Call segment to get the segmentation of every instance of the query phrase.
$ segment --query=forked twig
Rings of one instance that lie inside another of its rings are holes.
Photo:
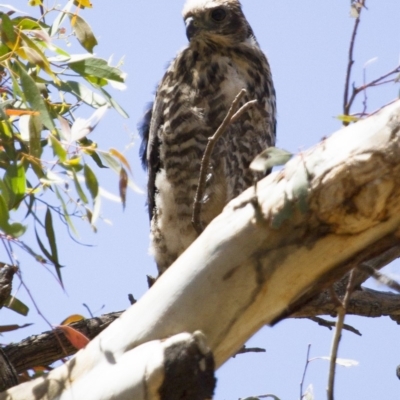
[[[353,87],[353,91],[347,105],[347,110],[344,115],[350,115],[350,110],[353,103],[357,95],[362,92],[369,88],[389,83],[394,82],[395,82],[395,79],[392,79],[385,81],[385,79],[393,75],[398,74],[400,73],[400,65],[395,68],[387,73],[378,78],[377,78],[370,82],[366,83],[365,83],[361,86],[357,87]],[[366,108],[365,104],[363,113],[361,113],[361,115],[365,115]]]
[[[361,0],[360,5],[360,9],[358,10],[358,14],[355,21],[350,43],[348,55],[348,61],[346,73],[344,93],[343,112],[344,115],[349,115],[350,111],[351,104],[349,101],[350,82],[352,69],[354,62],[353,56],[354,52],[355,41],[360,22],[360,18],[362,9],[365,5],[365,0]],[[349,122],[342,122],[345,126],[349,124]]]
[[[203,198],[206,185],[206,181],[207,171],[209,167],[211,156],[215,146],[220,137],[224,134],[229,125],[239,120],[244,113],[257,102],[257,100],[253,100],[246,103],[238,110],[236,111],[237,108],[244,95],[246,94],[246,90],[242,89],[233,101],[227,114],[223,121],[213,136],[209,138],[201,163],[198,185],[193,205],[192,218],[192,224],[199,235],[204,229],[201,222],[202,198]]]
[[[352,68],[354,64],[354,58],[353,60],[355,43],[360,21],[362,9],[366,7],[366,0],[361,0],[353,3],[358,3],[356,4],[358,14],[355,20],[348,53],[348,60],[345,81],[343,105],[343,116],[358,116],[362,117],[366,115],[367,101],[366,93],[363,102],[364,108],[362,113],[351,114],[351,108],[358,94],[366,91],[366,89],[377,86],[396,81],[396,78],[386,79],[400,73],[400,64],[392,70],[381,76],[367,83],[365,80],[365,69],[364,72],[364,81],[362,85],[357,87],[353,83],[351,86],[351,80]],[[350,120],[343,119],[343,125],[346,126],[350,124]],[[350,88],[352,85],[352,91],[350,95]]]

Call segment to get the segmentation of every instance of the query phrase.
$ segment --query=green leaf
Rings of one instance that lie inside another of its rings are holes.
[[[93,200],[98,196],[99,185],[95,174],[94,173],[86,163],[84,166],[84,172],[85,182],[88,189],[91,195]]]
[[[56,272],[59,279],[62,285],[61,267],[62,268],[58,261],[58,255],[52,219],[51,213],[48,207],[45,218],[45,229],[49,244],[51,249],[51,253],[47,250],[40,239],[35,228],[35,234],[39,247],[48,260],[55,266]]]
[[[35,233],[36,237],[39,247],[43,253],[47,258],[49,261],[53,262],[52,257],[50,253],[45,247],[39,237],[35,228]]]
[[[50,247],[51,251],[52,259],[56,264],[59,264],[58,259],[58,254],[56,242],[56,239],[53,226],[52,216],[51,212],[49,208],[47,208],[45,219],[45,230],[46,234]]]
[[[262,172],[264,173],[271,169],[275,166],[284,165],[290,160],[293,155],[285,150],[274,147],[269,147],[261,153],[257,155],[250,165],[250,167],[253,171]]]
[[[21,88],[19,85],[17,80],[14,74],[12,73],[11,72],[10,76],[12,80],[12,87],[13,93],[15,97],[19,96],[21,99],[25,99],[25,97]]]
[[[16,207],[25,195],[26,191],[26,179],[24,166],[21,164],[11,164],[7,169],[4,177],[4,181],[9,188],[10,200],[9,205],[10,209]]]
[[[38,178],[39,179],[45,178],[45,174],[42,167],[41,161],[38,159],[30,159],[29,161],[32,168],[32,169]]]
[[[100,78],[96,76],[87,75],[86,77],[85,75],[85,79],[89,82],[94,86],[100,88],[107,85],[108,83],[107,79],[103,78]]]
[[[39,111],[41,120],[45,127],[51,131],[55,130],[54,120],[51,117],[46,105],[36,84],[32,77],[26,72],[23,66],[20,66],[19,70],[19,74],[22,88],[28,102],[34,111]]]
[[[9,221],[10,215],[9,217],[9,212],[6,201],[5,201],[4,197],[0,194],[0,230],[1,228],[4,232],[9,225]]]
[[[27,315],[29,311],[29,307],[27,306],[21,301],[15,297],[14,296],[10,296],[6,301],[4,305],[4,307],[5,307],[15,312],[24,316],[28,316]]]
[[[2,42],[7,44],[8,48],[9,46],[11,50],[15,50],[13,48],[16,43],[17,39],[17,37],[14,31],[14,27],[13,24],[7,14],[2,13],[1,16],[2,21],[1,24],[1,36]]]
[[[68,64],[71,69],[84,77],[89,76],[94,76],[99,78],[103,78],[121,83],[125,81],[124,74],[122,71],[117,68],[109,66],[106,60],[98,58],[92,57],[80,61],[74,62]]]
[[[5,180],[0,179],[0,193],[3,197],[3,199],[5,202],[8,211],[8,205],[10,201],[10,190],[4,181]],[[7,219],[9,218],[8,216]],[[1,214],[0,216],[1,218]]]
[[[67,157],[67,152],[57,138],[51,134],[50,135],[50,140],[54,155],[55,155],[58,157],[61,162],[65,162]]]
[[[29,61],[35,65],[36,64],[46,71],[54,80],[58,80],[53,72],[50,67],[50,64],[47,58],[38,45],[26,35],[21,32],[21,36],[23,40],[28,47],[22,47],[19,49],[23,48]],[[34,59],[32,61],[30,57]]]
[[[72,17],[70,16],[71,27],[75,33],[78,40],[84,49],[93,54],[93,49],[98,43],[93,33],[91,28],[87,22],[83,18],[78,15],[73,15]]]
[[[103,164],[101,160],[101,159],[97,153],[97,152],[94,151],[89,154],[90,156],[95,162],[99,168],[109,168]]]
[[[88,204],[88,200],[84,192],[83,191],[81,186],[79,182],[75,171],[73,170],[72,170],[75,187],[80,198],[85,204]]]
[[[20,325],[15,324],[7,325],[1,325],[0,328],[0,333],[10,332],[13,331],[34,325],[31,323],[26,323],[28,324]],[[10,302],[10,298],[9,298],[5,300]]]
[[[71,81],[64,81],[57,84],[53,82],[49,82],[52,84],[58,89],[68,93],[70,93],[77,97],[80,101],[81,100],[94,108],[98,108],[109,103],[104,98],[96,93],[91,90],[84,85],[77,82]]]
[[[66,204],[57,187],[58,186],[54,186],[54,189],[59,200],[61,204],[63,211],[63,216],[65,219],[69,227],[75,235],[76,236],[78,237],[79,236],[77,231],[69,215]]]
[[[117,173],[119,174],[120,172],[120,164],[108,153],[102,151],[98,151],[98,153],[100,156],[108,166],[109,167]]]
[[[0,228],[4,233],[13,237],[16,238],[22,235],[26,231],[26,227],[21,224],[17,223],[10,224],[9,221],[10,216],[9,213],[8,208],[3,196],[0,193]]]
[[[40,158],[42,152],[41,139],[41,132],[42,128],[41,124],[40,117],[36,116],[30,116],[29,123],[29,151],[30,153],[33,157]]]
[[[36,21],[32,19],[24,17],[18,17],[14,19],[14,23],[17,23],[17,26],[22,30],[39,30],[41,29],[41,25]]]
[[[0,132],[4,134],[7,138],[13,138],[13,128],[9,121],[9,119],[5,113],[4,111],[4,107],[9,102],[2,102],[4,103],[0,103],[0,117],[2,121],[0,121]]]
[[[11,50],[4,44],[1,43],[0,46],[0,58],[9,53],[10,53]]]
[[[100,88],[101,91],[108,100],[112,106],[121,116],[125,118],[129,118],[129,116],[127,113],[116,101],[104,88]]]
[[[17,238],[21,236],[26,232],[27,228],[27,226],[25,226],[19,223],[13,223],[8,226],[7,230],[5,230],[5,233],[15,238]]]

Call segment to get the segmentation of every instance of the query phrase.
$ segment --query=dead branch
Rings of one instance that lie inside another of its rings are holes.
[[[213,150],[220,137],[224,134],[229,125],[235,122],[251,107],[258,101],[255,100],[245,103],[238,111],[237,108],[246,92],[246,90],[242,89],[234,100],[225,118],[213,136],[209,138],[201,163],[198,185],[193,205],[192,220],[193,226],[199,235],[202,232],[204,228],[201,223],[201,217],[202,199],[205,191],[207,171],[208,169]]]

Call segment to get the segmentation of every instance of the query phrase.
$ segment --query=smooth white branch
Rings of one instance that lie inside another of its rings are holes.
[[[16,387],[1,395],[0,399],[64,399],[62,392],[74,393],[76,387],[85,388],[89,394],[94,383],[106,393],[113,393],[113,399],[162,399],[152,385],[153,396],[136,395],[132,384],[142,377],[144,387],[147,382],[137,366],[142,357],[128,357],[132,350],[151,341],[163,339],[184,332],[202,331],[214,356],[216,369],[236,352],[260,328],[277,320],[308,294],[320,290],[331,280],[347,270],[354,260],[363,260],[376,256],[376,249],[384,250],[381,243],[393,244],[400,225],[400,100],[371,117],[341,130],[311,149],[296,156],[280,171],[272,174],[258,183],[256,200],[253,187],[228,204],[220,216],[213,221],[193,244],[157,281],[147,293],[70,361],[51,372],[49,376]],[[107,380],[106,376],[110,366],[121,364],[121,379]]]

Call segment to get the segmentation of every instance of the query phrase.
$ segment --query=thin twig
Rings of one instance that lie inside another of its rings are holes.
[[[45,12],[44,8],[42,4],[39,5],[40,9],[41,17],[42,18],[44,23],[45,23]]]
[[[306,362],[303,373],[302,379],[300,383],[300,400],[302,400],[303,396],[303,387],[305,379],[306,374],[310,360],[309,356],[310,354],[311,344],[308,344],[307,354],[306,358]]]
[[[353,284],[355,277],[355,269],[353,269],[350,274],[347,286],[345,295],[343,300],[342,307],[339,307],[335,333],[333,339],[330,360],[330,365],[328,383],[327,394],[328,400],[334,400],[334,386],[336,366],[336,359],[337,359],[339,343],[341,338],[347,307],[348,306],[353,288]]]
[[[392,80],[384,81],[384,78],[385,79],[392,75],[400,73],[400,65],[395,68],[387,73],[376,79],[370,82],[358,87],[353,87],[353,91],[351,96],[348,102],[348,106],[347,110],[344,115],[350,115],[350,110],[353,103],[356,97],[359,93],[364,91],[368,88],[377,86],[394,81]]]
[[[256,103],[256,100],[250,101],[244,105],[236,112],[238,106],[243,97],[246,93],[246,89],[242,89],[233,101],[227,114],[223,121],[213,136],[209,138],[201,163],[198,185],[193,205],[192,218],[192,225],[199,234],[204,230],[201,221],[202,198],[203,198],[206,185],[206,178],[212,153],[215,146],[220,137],[223,135],[230,124],[235,122],[252,106]]]
[[[367,105],[368,101],[367,90],[364,90],[363,92],[364,96],[363,103],[363,109],[362,113],[365,114],[367,113]],[[365,87],[367,79],[366,76],[366,66],[364,66],[363,75],[363,84]]]
[[[352,68],[354,63],[353,57],[354,51],[355,41],[357,34],[358,29],[360,22],[360,18],[362,9],[365,5],[365,0],[361,0],[361,6],[358,12],[358,16],[356,18],[351,38],[349,50],[348,55],[348,61],[345,82],[344,94],[343,111],[343,115],[349,115],[351,106],[351,102],[350,104],[349,99],[350,84]],[[344,121],[342,125],[346,126],[350,123]]]
[[[364,272],[365,272],[382,284],[386,285],[387,286],[391,289],[399,293],[400,293],[400,284],[386,275],[376,270],[372,267],[365,263],[360,265],[357,268]]]
[[[241,349],[237,351],[233,357],[234,358],[237,356],[235,355],[250,353],[265,353],[267,349],[255,347],[253,348],[249,348],[244,345]]]
[[[336,326],[336,321],[329,321],[320,317],[310,317],[306,318],[316,323],[321,326],[328,328],[330,330]],[[343,324],[343,329],[351,332],[359,336],[362,336],[361,332],[352,326],[347,324]]]
[[[20,281],[20,285],[24,288],[37,312],[41,318],[45,321],[54,332],[57,339],[64,353],[67,354],[59,336],[59,335],[53,326],[41,311],[32,294],[22,277],[22,273],[17,259],[16,261],[13,255],[12,247],[10,242],[5,242],[3,237],[1,239],[6,250],[11,264],[14,264],[18,266],[18,270],[16,271],[16,275]]]

